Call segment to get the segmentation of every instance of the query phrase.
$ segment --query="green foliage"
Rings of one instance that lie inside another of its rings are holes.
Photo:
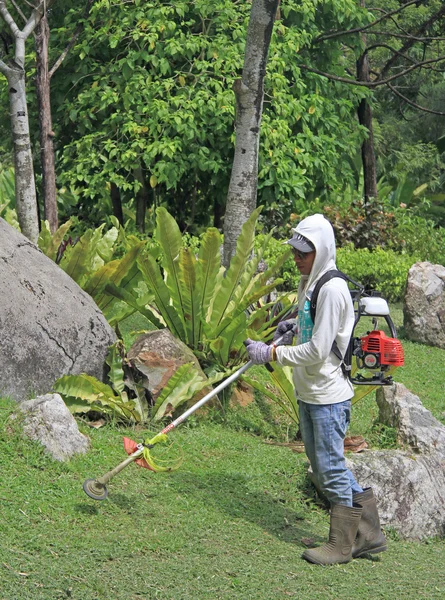
[[[14,167],[6,167],[0,164],[0,216],[7,222],[15,228],[19,229],[19,225],[15,208],[15,186]]]
[[[110,381],[110,385],[103,383],[95,378],[85,374],[64,376],[55,382],[54,390],[62,395],[64,401],[72,413],[80,413],[85,414],[91,412],[111,416],[122,422],[146,422],[148,411],[148,404],[142,389],[133,386],[135,393],[134,398],[130,399],[125,388],[125,375],[122,365],[122,357],[118,342],[110,348],[106,361],[109,368],[108,378]]]
[[[393,302],[403,300],[408,271],[417,260],[410,255],[398,254],[392,250],[377,248],[371,251],[366,248],[356,249],[351,245],[338,249],[337,254],[337,267],[353,279],[365,285],[368,289],[379,290],[388,301]]]
[[[137,259],[144,283],[153,295],[153,301],[140,310],[156,327],[160,320],[165,323],[172,333],[194,350],[204,367],[213,369],[217,364],[220,371],[237,364],[246,353],[242,341],[250,334],[256,336],[268,333],[268,316],[269,306],[260,304],[259,308],[251,309],[279,284],[280,280],[270,283],[273,276],[287,259],[286,253],[270,268],[263,272],[255,273],[270,237],[265,238],[263,245],[251,258],[255,236],[255,226],[261,209],[256,209],[244,226],[238,239],[236,252],[228,269],[224,270],[221,264],[221,236],[216,229],[210,227],[202,237],[197,256],[189,247],[185,247],[178,225],[173,218],[163,207],[157,210],[157,226],[155,234],[160,250],[159,263],[150,252],[146,252]],[[135,309],[135,302],[121,294],[119,289],[108,286],[107,290],[121,299],[127,299]],[[155,314],[159,316],[157,324],[152,317]]]
[[[135,169],[141,168],[148,198],[147,222],[152,223],[155,206],[167,206],[176,217],[181,229],[196,232],[210,221],[213,209],[222,214],[230,174],[233,152],[235,99],[231,88],[242,69],[245,40],[251,3],[222,0],[215,2],[181,0],[172,4],[131,2],[93,5],[89,19],[83,23],[83,32],[53,80],[60,101],[54,123],[62,146],[59,179],[79,200],[77,210],[87,219],[103,220],[111,211],[110,192],[112,183],[120,191],[126,217],[134,210],[135,197],[143,184],[135,175]],[[259,202],[265,205],[270,223],[279,224],[296,199],[305,197],[316,189],[340,188],[354,177],[348,158],[366,134],[357,124],[355,110],[359,101],[368,92],[308,73],[300,68],[300,62],[344,76],[343,43],[335,39],[312,50],[310,42],[326,29],[354,27],[369,20],[369,14],[353,0],[334,0],[330,3],[290,0],[281,9],[281,19],[275,23],[267,70],[259,172]],[[65,24],[53,32],[53,43],[64,48],[67,33],[80,18],[76,10],[67,10]],[[359,45],[358,38],[349,42],[354,48]],[[75,209],[68,207],[68,216]]]

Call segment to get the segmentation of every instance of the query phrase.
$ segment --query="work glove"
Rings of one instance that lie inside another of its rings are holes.
[[[292,345],[294,336],[295,336],[297,327],[296,320],[286,320],[279,323],[273,338],[273,341],[278,345]],[[281,339],[278,343],[279,337]]]
[[[253,364],[261,365],[269,362],[272,360],[272,356],[273,346],[270,346],[260,341],[254,341],[250,339],[246,339],[244,343],[249,357]]]

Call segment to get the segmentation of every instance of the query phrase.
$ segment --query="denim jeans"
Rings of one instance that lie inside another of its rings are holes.
[[[362,488],[358,484],[350,470],[346,466],[344,456],[344,442],[346,431],[350,421],[351,404],[350,400],[334,404],[322,405],[309,404],[299,400],[300,428],[306,454],[311,464],[317,487],[326,497],[332,506],[338,504],[352,506],[352,494],[362,492]]]

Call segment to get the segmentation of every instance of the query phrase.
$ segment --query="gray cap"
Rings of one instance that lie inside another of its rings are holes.
[[[315,250],[315,246],[308,239],[302,235],[294,231],[293,237],[285,243],[292,245],[290,246],[300,251],[305,253],[310,252]]]

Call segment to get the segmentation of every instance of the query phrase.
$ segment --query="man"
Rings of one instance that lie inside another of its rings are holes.
[[[331,507],[330,533],[328,542],[323,546],[305,551],[302,557],[310,562],[320,564],[344,563],[364,554],[386,551],[386,540],[381,530],[375,499],[370,488],[363,490],[355,480],[344,459],[344,439],[350,419],[351,401],[354,394],[353,387],[341,368],[341,359],[331,350],[335,341],[341,356],[345,356],[354,324],[354,312],[352,300],[346,281],[338,277],[332,278],[320,288],[314,322],[311,317],[310,300],[317,281],[327,272],[335,269],[336,250],[334,232],[330,222],[319,213],[303,219],[293,231],[293,237],[287,242],[293,249],[295,263],[301,274],[298,292],[298,322],[297,345],[292,346],[294,331],[292,322],[286,321],[279,324],[274,339],[282,338],[279,346],[246,340],[248,356],[256,364],[263,364],[275,359],[279,365],[293,366],[293,379],[299,403],[300,427],[306,453],[309,458],[317,487],[329,500]]]

